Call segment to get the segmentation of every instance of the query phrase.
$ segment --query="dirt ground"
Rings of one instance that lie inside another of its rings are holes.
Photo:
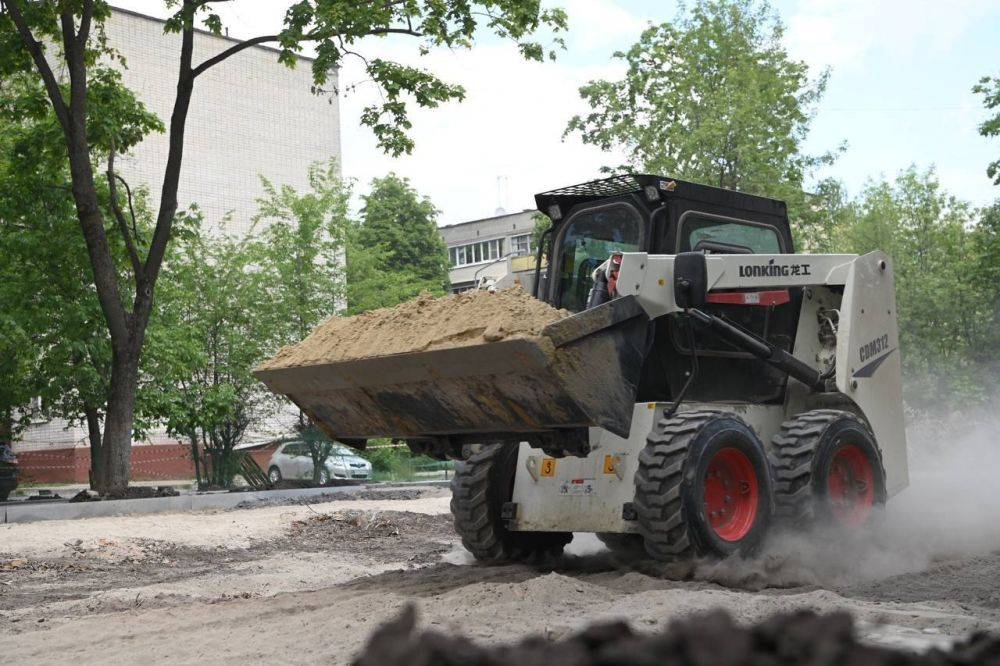
[[[963,554],[930,551],[915,557],[916,546],[901,541],[844,543],[783,542],[779,539],[756,561],[675,567],[615,560],[591,535],[578,535],[562,560],[531,565],[483,566],[473,564],[452,530],[446,489],[429,489],[422,492],[307,504],[250,507],[209,513],[104,518],[0,526],[0,654],[10,663],[80,663],[152,660],[179,663],[257,661],[349,663],[375,627],[396,616],[409,601],[416,601],[422,626],[468,635],[479,642],[494,643],[536,634],[560,638],[596,619],[626,618],[638,632],[660,629],[673,619],[721,607],[742,622],[758,621],[786,609],[846,610],[856,618],[866,641],[919,648],[943,644],[978,629],[1000,631],[1000,552],[988,542]]]

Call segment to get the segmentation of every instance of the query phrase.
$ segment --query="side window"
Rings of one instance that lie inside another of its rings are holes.
[[[777,230],[771,226],[693,213],[684,215],[681,223],[679,253],[699,249],[699,243],[710,252],[712,243],[730,246],[735,253],[740,251],[757,254],[778,254],[782,252],[781,242]]]
[[[593,285],[592,272],[615,252],[638,252],[642,246],[642,220],[638,212],[626,204],[611,204],[581,211],[570,218],[560,236],[558,250],[558,306],[577,313],[585,308],[589,291]]]

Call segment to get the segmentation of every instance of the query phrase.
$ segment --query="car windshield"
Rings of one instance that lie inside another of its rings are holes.
[[[358,454],[350,448],[343,446],[335,446],[331,449],[330,456],[355,456]]]

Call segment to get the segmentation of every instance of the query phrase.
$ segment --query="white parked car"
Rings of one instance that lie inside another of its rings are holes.
[[[272,455],[268,464],[268,479],[274,485],[283,480],[300,480],[313,481],[313,462],[307,443],[300,441],[289,441],[279,446]],[[352,480],[370,480],[372,475],[372,464],[345,446],[335,443],[320,472],[319,482],[324,485],[333,479]]]

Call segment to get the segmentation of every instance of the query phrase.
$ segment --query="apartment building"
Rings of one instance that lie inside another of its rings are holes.
[[[505,213],[486,218],[442,226],[440,232],[448,248],[451,267],[449,273],[452,291],[456,293],[499,282],[508,276],[521,282],[523,288],[531,290],[534,276],[534,251],[533,233],[538,213],[535,209],[512,213]]]

